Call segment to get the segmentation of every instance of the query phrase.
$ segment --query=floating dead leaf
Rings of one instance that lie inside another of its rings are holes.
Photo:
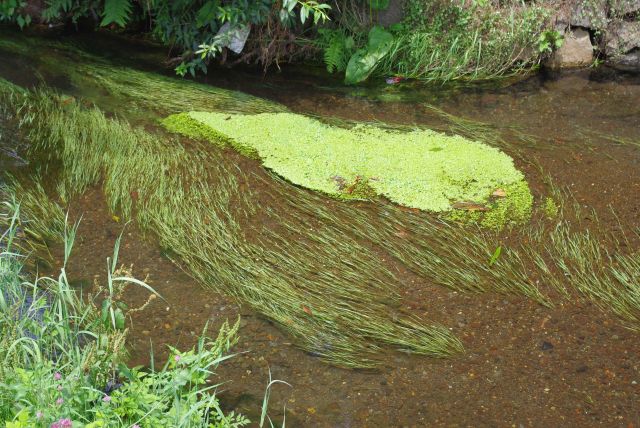
[[[301,305],[301,307],[305,313],[310,314],[308,315],[313,315],[312,311],[306,306],[305,305]]]
[[[497,188],[492,194],[492,196],[497,197],[503,198],[507,196],[507,194],[505,190],[501,188]]]
[[[457,202],[453,204],[452,203],[452,208],[461,210],[470,211],[487,211],[490,209],[489,208],[482,204],[474,202]]]

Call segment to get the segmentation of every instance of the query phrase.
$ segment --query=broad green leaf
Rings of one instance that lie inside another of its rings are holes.
[[[384,58],[388,53],[391,47],[393,40],[393,36],[388,32],[379,26],[375,26],[370,30],[368,44],[367,48],[359,49],[350,59],[345,72],[345,84],[353,84],[361,82],[367,79],[374,70],[380,60]]]
[[[216,19],[219,2],[215,1],[208,1],[198,10],[196,17],[196,23],[197,27],[202,27],[208,24]]]
[[[123,311],[120,309],[116,309],[114,313],[115,319],[115,325],[116,329],[123,330],[124,330],[125,326],[125,317]]]

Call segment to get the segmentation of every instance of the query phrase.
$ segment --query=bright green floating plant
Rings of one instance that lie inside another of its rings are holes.
[[[295,113],[268,113],[249,115],[202,112],[190,112],[170,116],[162,122],[168,129],[198,138],[205,138],[219,145],[230,145],[245,155],[260,158],[264,166],[295,184],[331,195],[347,198],[358,198],[379,195],[403,206],[435,212],[445,212],[457,209],[482,212],[488,226],[500,227],[511,221],[519,223],[528,220],[531,211],[532,197],[523,175],[514,165],[512,158],[495,148],[457,136],[451,136],[425,129],[404,132],[360,124],[350,129],[325,124],[317,120]]]

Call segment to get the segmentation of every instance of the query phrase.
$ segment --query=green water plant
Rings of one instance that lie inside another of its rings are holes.
[[[191,81],[112,64],[69,43],[15,36],[0,37],[0,49],[17,56],[26,57],[35,69],[45,68],[54,80],[68,80],[73,87],[69,95],[81,93],[84,100],[101,104],[106,109],[120,107],[126,102],[131,116],[138,118],[147,118],[151,114],[164,115],[192,109],[249,113],[276,112],[288,111],[286,106],[241,92],[216,87]],[[4,80],[0,83],[5,86],[14,86],[13,92],[20,92],[20,88]],[[117,106],[112,105],[117,98]]]
[[[508,188],[500,202],[485,217],[485,222],[499,228],[510,221],[522,223],[527,221],[531,210],[532,198],[522,174],[515,167],[511,158],[499,150],[480,143],[427,130],[400,132],[372,126],[356,126],[349,129],[327,125],[306,116],[290,113],[269,113],[253,115],[240,115],[205,112],[191,112],[168,117],[162,123],[169,129],[194,137],[205,138],[217,145],[228,144],[245,154],[259,157],[264,166],[293,183],[334,196],[349,198],[375,193],[401,205],[436,212],[451,211],[457,202],[470,201],[485,203],[498,188]]]
[[[15,219],[17,228],[15,245],[31,250],[44,253],[48,252],[47,245],[58,241],[63,235],[65,228],[65,214],[61,206],[47,195],[39,178],[35,176],[30,179],[28,186],[24,186],[22,182],[13,177],[8,176],[3,178],[5,182],[0,185],[0,200],[5,201],[0,211],[0,227],[8,228],[14,217],[10,214],[18,211],[20,215]],[[20,205],[20,211],[16,208]]]
[[[392,270],[378,262],[375,253],[356,238],[345,236],[334,228],[323,228],[317,233],[305,228],[300,240],[292,238],[307,219],[300,217],[290,224],[286,212],[258,201],[261,193],[253,191],[256,180],[223,158],[221,150],[209,144],[191,143],[186,147],[171,139],[136,128],[121,120],[107,117],[100,111],[49,91],[40,90],[24,95],[18,118],[31,144],[31,153],[50,165],[55,165],[57,189],[66,201],[90,187],[102,183],[109,208],[123,219],[135,218],[144,231],[156,235],[168,255],[204,284],[236,298],[278,324],[292,336],[300,347],[334,364],[351,367],[373,367],[380,350],[388,347],[431,356],[445,356],[462,350],[462,344],[446,328],[397,311],[399,283]],[[258,206],[268,214],[281,233],[262,228],[247,236],[258,211]]]

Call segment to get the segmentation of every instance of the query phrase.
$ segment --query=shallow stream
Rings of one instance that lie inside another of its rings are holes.
[[[150,235],[144,235],[133,225],[127,227],[120,258],[166,298],[132,319],[132,358],[136,363],[147,364],[151,340],[156,357],[161,360],[165,345],[190,346],[208,321],[212,330],[226,320],[242,316],[238,354],[219,369],[225,406],[256,416],[269,376],[287,381],[292,387],[277,385],[271,400],[272,416],[280,421],[285,405],[287,426],[385,427],[394,426],[640,426],[640,342],[638,333],[626,328],[613,314],[605,313],[586,300],[564,301],[550,309],[522,296],[457,292],[430,284],[397,261],[388,261],[380,251],[380,263],[392,265],[403,287],[400,291],[402,309],[446,325],[464,343],[465,353],[448,358],[436,359],[393,352],[383,354],[381,367],[371,370],[350,370],[333,367],[294,346],[290,337],[266,319],[226,297],[205,288],[169,260]],[[248,71],[212,71],[202,82],[244,92],[280,103],[293,111],[321,117],[404,125],[420,125],[483,139],[511,154],[526,175],[537,199],[549,193],[549,181],[570,192],[579,204],[596,211],[602,229],[640,227],[640,77],[599,68],[559,74],[537,73],[518,81],[472,86],[427,86],[412,82],[390,85],[374,82],[363,88],[345,88],[340,82],[313,69],[288,69],[265,76]],[[103,274],[105,262],[123,225],[108,210],[100,189],[94,188],[72,202],[70,211],[82,220],[70,274],[78,284],[90,284]],[[0,49],[0,76],[26,87],[43,82],[79,98],[86,98],[108,112],[148,128],[156,127],[154,114],[123,99],[90,86],[77,87],[49,64]],[[116,64],[161,73],[162,50],[113,39],[83,36],[71,40],[75,45]],[[0,129],[0,169],[22,174],[39,169],[25,161],[10,129]],[[257,191],[267,194],[278,185],[256,163],[227,152],[227,160],[265,177]],[[52,62],[80,60],[62,49],[43,53]],[[147,298],[140,290],[131,290],[130,302],[142,302]],[[251,227],[273,227],[258,215]],[[279,201],[261,201],[278,210]],[[326,201],[328,208],[344,202]],[[590,213],[583,220],[595,222]]]

